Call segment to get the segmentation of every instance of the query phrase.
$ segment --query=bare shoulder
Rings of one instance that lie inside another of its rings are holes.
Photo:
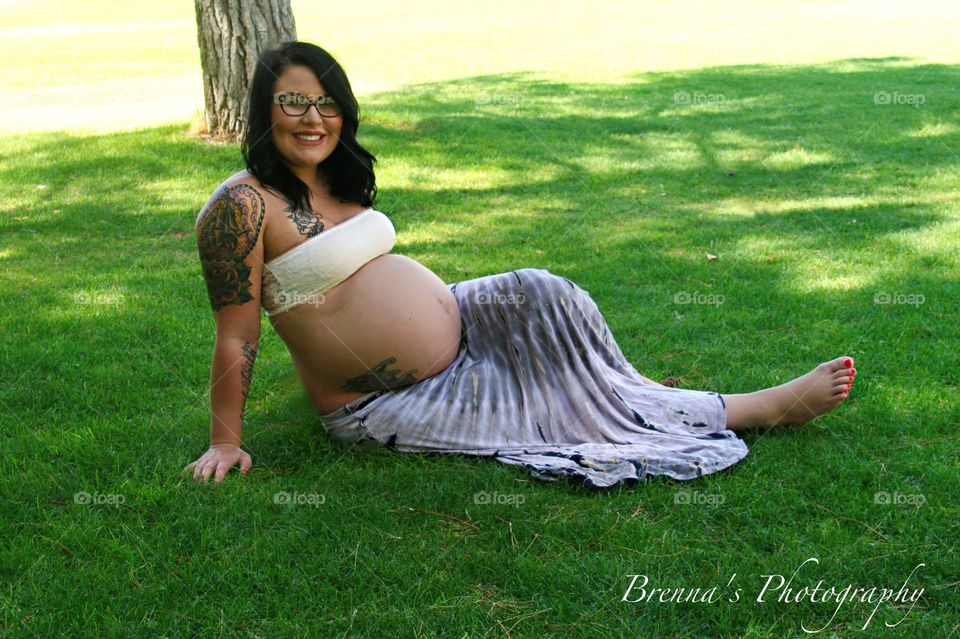
[[[196,237],[205,278],[214,312],[229,304],[240,304],[253,298],[256,288],[253,283],[259,280],[259,265],[262,260],[263,243],[262,239],[266,210],[265,198],[260,189],[258,180],[238,174],[226,180],[216,189],[198,215],[196,223]]]
[[[210,216],[212,210],[221,205],[231,202],[241,203],[246,202],[256,205],[265,202],[265,189],[258,179],[245,171],[242,171],[228,178],[216,187],[198,215],[197,224],[198,228],[202,219]]]

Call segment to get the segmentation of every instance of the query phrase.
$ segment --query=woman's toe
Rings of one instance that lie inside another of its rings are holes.
[[[838,358],[827,362],[828,368],[831,372],[835,373],[839,371],[844,368],[843,363],[843,358]]]

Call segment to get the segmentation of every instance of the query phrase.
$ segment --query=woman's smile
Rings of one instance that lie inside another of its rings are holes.
[[[297,141],[299,143],[305,146],[318,146],[322,144],[326,138],[326,135],[312,131],[308,131],[306,132],[301,132],[292,134]]]

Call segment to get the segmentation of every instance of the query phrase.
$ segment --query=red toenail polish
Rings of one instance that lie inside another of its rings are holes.
[[[845,367],[851,367],[853,363],[852,359],[850,358],[846,358],[843,363]]]
[[[854,379],[854,377],[853,376],[849,376],[848,379],[848,381],[852,382]]]
[[[855,368],[853,370],[852,368],[852,373],[854,376],[857,372]]]

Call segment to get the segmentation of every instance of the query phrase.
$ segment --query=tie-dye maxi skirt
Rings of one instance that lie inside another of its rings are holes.
[[[571,281],[543,269],[527,268],[449,284],[461,312],[462,336],[456,360],[441,373],[404,388],[371,392],[319,418],[332,438],[361,445],[383,445],[400,452],[449,453],[490,456],[505,464],[525,466],[538,479],[551,480],[566,476],[586,486],[600,488],[661,474],[684,481],[727,468],[746,456],[748,447],[727,428],[724,400],[718,393],[665,387],[647,383],[623,356],[598,308],[587,292]]]

